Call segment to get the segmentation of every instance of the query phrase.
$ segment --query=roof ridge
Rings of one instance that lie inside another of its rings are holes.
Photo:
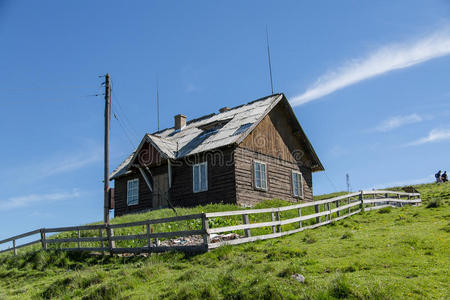
[[[186,122],[186,125],[194,123],[216,115],[219,115],[244,106],[253,104],[254,103],[265,100],[271,97],[276,96],[282,95],[282,93],[277,93],[259,98],[255,100],[249,101],[251,102],[246,103],[233,107],[226,111],[221,113],[213,113],[207,114],[197,118],[190,120]],[[175,127],[167,127],[169,128],[162,129],[155,132],[151,133],[151,135],[155,135],[163,132],[170,129],[172,129]]]

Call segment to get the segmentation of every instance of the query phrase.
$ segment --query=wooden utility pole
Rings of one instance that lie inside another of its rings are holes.
[[[104,149],[104,223],[109,225],[109,208],[110,210],[109,199],[109,155],[110,133],[110,129],[111,107],[111,96],[110,77],[108,73],[105,76],[105,126]]]

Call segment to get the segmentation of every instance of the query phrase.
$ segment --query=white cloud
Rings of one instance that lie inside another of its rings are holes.
[[[442,141],[446,140],[450,140],[450,128],[446,129],[435,129],[431,130],[428,136],[419,139],[410,143],[406,144],[406,146],[413,146],[425,144],[429,143]]]
[[[43,194],[32,194],[24,196],[12,197],[5,200],[0,201],[0,211],[1,211],[24,207],[43,202],[47,202],[60,201],[80,197],[80,193],[76,188],[70,192],[66,192]]]
[[[59,174],[68,172],[80,169],[86,166],[99,161],[102,159],[102,153],[99,148],[95,148],[82,153],[71,153],[64,155],[60,157],[55,157],[50,161],[44,164],[41,164],[38,171],[41,177],[46,177]]]
[[[411,115],[399,116],[395,116],[387,119],[381,122],[375,129],[375,131],[384,132],[386,132],[397,128],[405,125],[422,122],[424,118],[417,114],[409,114]]]
[[[10,184],[11,179],[15,183],[28,184],[37,180],[41,180],[53,176],[71,172],[81,169],[102,160],[102,148],[94,145],[89,147],[81,146],[82,150],[74,152],[53,153],[48,157],[40,161],[33,161],[30,159],[23,159],[21,165],[12,167],[1,176],[0,179],[4,184]]]
[[[436,58],[450,54],[450,30],[445,28],[429,35],[406,43],[399,43],[387,45],[378,49],[361,59],[355,59],[348,62],[338,69],[330,72],[321,77],[309,88],[304,93],[292,98],[291,103],[294,107],[312,101],[358,82],[376,76],[395,70],[409,67]]]

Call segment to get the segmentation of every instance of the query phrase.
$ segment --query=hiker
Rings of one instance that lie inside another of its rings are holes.
[[[436,182],[436,183],[440,183],[442,179],[441,178],[441,170],[439,170],[439,172],[435,174]]]
[[[444,172],[441,176],[441,181],[445,183],[446,182],[448,181],[448,177],[446,171],[444,171]]]

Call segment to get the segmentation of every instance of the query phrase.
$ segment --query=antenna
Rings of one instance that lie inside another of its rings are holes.
[[[156,96],[157,112],[157,126],[159,132],[160,129],[160,124],[159,107],[159,80],[157,76],[157,81]]]
[[[346,175],[347,192],[350,193],[350,177],[348,173]]]
[[[267,44],[268,58],[269,69],[270,75],[270,79],[272,95],[274,93],[273,84],[272,74],[271,57],[270,52],[269,39],[268,28],[266,24],[266,40]]]

